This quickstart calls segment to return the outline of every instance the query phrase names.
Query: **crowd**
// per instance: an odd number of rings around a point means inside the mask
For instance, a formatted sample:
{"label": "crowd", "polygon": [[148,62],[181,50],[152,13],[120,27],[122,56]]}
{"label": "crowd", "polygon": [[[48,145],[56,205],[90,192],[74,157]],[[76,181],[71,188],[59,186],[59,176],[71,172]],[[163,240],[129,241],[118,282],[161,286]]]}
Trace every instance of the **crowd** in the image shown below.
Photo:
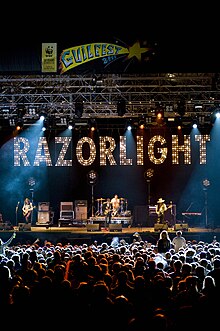
{"label": "crowd", "polygon": [[[54,243],[47,241],[41,244],[38,239],[33,243],[13,245],[13,240],[6,246],[0,255],[0,303],[2,315],[6,311],[17,317],[44,314],[51,323],[69,323],[83,327],[94,327],[97,331],[107,327],[132,331],[147,330],[150,324],[157,329],[170,330],[181,330],[194,327],[202,330],[207,324],[214,327],[218,317],[218,306],[216,302],[220,292],[220,243],[215,239],[209,243],[201,241],[186,241],[181,232],[171,241],[166,231],[162,231],[156,244],[144,241],[138,233],[134,234],[132,242],[128,242],[115,236],[110,244],[95,241],[89,245],[85,243],[81,245]],[[161,253],[159,241],[164,238],[170,242]]]}

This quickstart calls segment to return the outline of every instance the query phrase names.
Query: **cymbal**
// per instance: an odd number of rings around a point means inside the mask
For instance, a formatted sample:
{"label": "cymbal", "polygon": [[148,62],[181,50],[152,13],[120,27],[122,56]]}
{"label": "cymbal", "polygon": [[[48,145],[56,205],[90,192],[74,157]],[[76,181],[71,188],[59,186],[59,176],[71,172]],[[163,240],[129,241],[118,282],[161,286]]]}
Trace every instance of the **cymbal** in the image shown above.
{"label": "cymbal", "polygon": [[127,200],[124,198],[118,198],[121,200]]}
{"label": "cymbal", "polygon": [[106,199],[103,198],[98,198],[100,199],[96,199],[96,201],[102,201]]}

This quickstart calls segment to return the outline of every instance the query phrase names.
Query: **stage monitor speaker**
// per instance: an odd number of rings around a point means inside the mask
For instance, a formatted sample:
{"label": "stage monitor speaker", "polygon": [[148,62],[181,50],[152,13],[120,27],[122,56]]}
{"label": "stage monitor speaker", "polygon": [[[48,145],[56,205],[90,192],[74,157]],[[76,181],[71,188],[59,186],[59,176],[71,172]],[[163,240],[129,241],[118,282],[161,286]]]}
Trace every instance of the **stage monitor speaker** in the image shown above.
{"label": "stage monitor speaker", "polygon": [[100,229],[100,225],[98,224],[88,224],[86,225],[87,231],[99,231]]}
{"label": "stage monitor speaker", "polygon": [[109,231],[122,231],[122,224],[121,223],[119,224],[115,223],[117,224],[109,224]]}
{"label": "stage monitor speaker", "polygon": [[11,223],[9,222],[5,222],[7,223],[0,223],[0,230],[13,230],[13,227]]}
{"label": "stage monitor speaker", "polygon": [[50,223],[50,212],[48,211],[39,211],[38,214],[38,218],[37,225],[45,225],[49,223]]}
{"label": "stage monitor speaker", "polygon": [[188,223],[184,223],[180,224],[176,223],[174,226],[174,230],[176,231],[179,230],[184,231],[188,231],[189,228]]}
{"label": "stage monitor speaker", "polygon": [[19,231],[31,231],[31,223],[25,224],[27,223],[18,223],[18,227]]}
{"label": "stage monitor speaker", "polygon": [[168,224],[164,224],[156,223],[154,225],[154,231],[157,231],[168,230]]}
{"label": "stage monitor speaker", "polygon": [[38,211],[49,211],[50,209],[50,203],[48,202],[39,202],[38,205]]}
{"label": "stage monitor speaker", "polygon": [[60,202],[60,212],[63,211],[71,211],[75,210],[73,208],[73,202]]}

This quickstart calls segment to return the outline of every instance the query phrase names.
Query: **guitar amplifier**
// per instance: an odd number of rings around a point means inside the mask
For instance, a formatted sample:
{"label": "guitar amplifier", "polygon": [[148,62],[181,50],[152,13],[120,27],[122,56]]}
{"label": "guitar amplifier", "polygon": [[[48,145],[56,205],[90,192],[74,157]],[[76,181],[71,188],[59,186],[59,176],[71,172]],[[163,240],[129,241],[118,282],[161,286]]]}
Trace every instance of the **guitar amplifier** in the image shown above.
{"label": "guitar amplifier", "polygon": [[50,223],[50,212],[48,211],[39,211],[38,214],[38,220],[36,224],[39,225],[46,225]]}
{"label": "guitar amplifier", "polygon": [[38,205],[38,211],[49,211],[50,209],[50,203],[48,202],[39,202]]}
{"label": "guitar amplifier", "polygon": [[75,218],[78,220],[86,220],[87,218],[87,200],[75,200]]}

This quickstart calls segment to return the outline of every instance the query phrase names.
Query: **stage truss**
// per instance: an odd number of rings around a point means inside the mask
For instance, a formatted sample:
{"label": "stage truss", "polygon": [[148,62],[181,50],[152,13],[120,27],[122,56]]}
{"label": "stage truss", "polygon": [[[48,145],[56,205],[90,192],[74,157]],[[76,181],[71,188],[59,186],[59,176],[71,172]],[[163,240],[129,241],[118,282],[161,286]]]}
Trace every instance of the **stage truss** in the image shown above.
{"label": "stage truss", "polygon": [[[74,119],[76,123],[84,121],[93,118],[126,118],[146,116],[151,116],[158,105],[163,108],[165,112],[165,116],[179,116],[179,112],[183,111],[184,107],[184,117],[191,117],[197,115],[201,115],[205,117],[210,117],[214,110],[219,107],[220,102],[219,73],[150,73],[142,75],[113,74],[91,75],[14,75],[0,76],[0,116],[1,126],[8,125],[8,120],[16,120],[21,116],[25,125],[31,125],[38,119],[41,113],[44,112],[53,119],[51,126],[61,127],[67,124],[68,121]],[[118,112],[118,102],[122,100],[126,103],[126,108],[122,114]],[[75,108],[77,103],[83,103],[83,111],[79,116]]]}

